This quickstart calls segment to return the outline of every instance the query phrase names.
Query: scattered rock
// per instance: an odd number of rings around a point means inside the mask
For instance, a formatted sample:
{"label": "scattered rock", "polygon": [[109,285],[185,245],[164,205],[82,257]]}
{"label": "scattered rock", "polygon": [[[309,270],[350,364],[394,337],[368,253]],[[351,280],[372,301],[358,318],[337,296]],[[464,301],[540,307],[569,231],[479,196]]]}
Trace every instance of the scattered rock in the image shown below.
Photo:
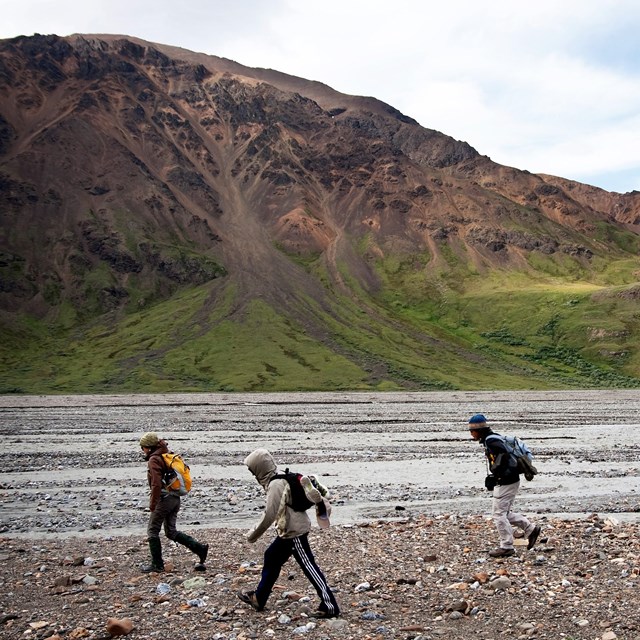
{"label": "scattered rock", "polygon": [[[0,631],[3,640],[48,640],[56,633],[65,640],[102,639],[104,630],[95,628],[96,611],[115,612],[110,621],[135,620],[135,636],[141,640],[170,637],[177,624],[188,630],[191,640],[237,640],[304,636],[344,640],[402,637],[459,640],[485,637],[487,620],[501,620],[494,637],[576,637],[587,632],[601,640],[636,637],[640,629],[640,616],[634,596],[640,585],[640,524],[620,522],[612,535],[597,516],[579,520],[538,517],[558,551],[547,555],[545,564],[537,564],[537,554],[519,550],[517,561],[499,564],[483,555],[488,539],[496,534],[489,517],[450,514],[447,518],[418,516],[400,521],[374,521],[365,526],[333,526],[327,530],[311,532],[311,545],[343,611],[339,619],[311,620],[319,599],[298,565],[289,560],[263,612],[256,612],[237,600],[236,591],[255,589],[265,549],[272,537],[250,546],[236,529],[199,530],[199,536],[209,542],[210,579],[193,574],[193,555],[181,547],[166,545],[163,551],[174,567],[173,573],[141,574],[137,564],[148,552],[132,538],[117,537],[107,542],[97,534],[84,538],[64,538],[24,544],[24,553],[14,553],[15,540],[0,537],[0,553],[9,556],[0,566],[0,582],[3,586],[3,608]],[[100,582],[87,584],[84,573],[72,574],[64,557],[97,557],[90,570]],[[426,540],[437,546],[441,564],[425,564],[426,554],[415,549]],[[111,562],[95,552],[107,544]],[[594,619],[595,612],[607,613]]]}
{"label": "scattered rock", "polygon": [[109,634],[114,637],[119,636],[128,635],[133,630],[134,626],[132,620],[128,618],[121,619],[113,618],[108,618],[106,625],[106,629]]}
{"label": "scattered rock", "polygon": [[494,590],[508,590],[511,586],[511,580],[506,577],[502,576],[496,578],[488,583],[488,586]]}

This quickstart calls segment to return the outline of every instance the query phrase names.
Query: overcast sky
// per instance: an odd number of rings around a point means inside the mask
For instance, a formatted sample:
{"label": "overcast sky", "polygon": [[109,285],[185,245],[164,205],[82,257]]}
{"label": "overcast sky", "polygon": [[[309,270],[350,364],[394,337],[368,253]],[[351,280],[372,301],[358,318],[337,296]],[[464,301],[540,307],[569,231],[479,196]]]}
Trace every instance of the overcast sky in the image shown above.
{"label": "overcast sky", "polygon": [[437,0],[261,0],[0,0],[0,39],[21,35],[91,33],[123,34],[228,58],[248,66],[270,68],[324,83],[343,93],[372,96],[387,102],[423,125],[464,141],[499,163],[538,173],[550,173],[619,192],[640,190],[640,2],[636,0]]}

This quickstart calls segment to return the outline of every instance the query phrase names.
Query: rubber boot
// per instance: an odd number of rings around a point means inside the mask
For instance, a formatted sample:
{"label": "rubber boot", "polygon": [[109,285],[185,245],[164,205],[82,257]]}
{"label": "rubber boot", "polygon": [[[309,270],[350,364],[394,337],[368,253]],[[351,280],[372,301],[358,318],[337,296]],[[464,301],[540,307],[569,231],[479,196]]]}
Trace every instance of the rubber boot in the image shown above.
{"label": "rubber boot", "polygon": [[186,547],[198,556],[200,564],[204,566],[208,553],[209,545],[200,543],[192,537],[179,531],[174,540],[174,541]]}
{"label": "rubber boot", "polygon": [[161,543],[159,538],[149,538],[148,541],[151,557],[151,562],[149,565],[145,565],[140,568],[143,573],[160,572],[164,572],[164,565],[162,555]]}

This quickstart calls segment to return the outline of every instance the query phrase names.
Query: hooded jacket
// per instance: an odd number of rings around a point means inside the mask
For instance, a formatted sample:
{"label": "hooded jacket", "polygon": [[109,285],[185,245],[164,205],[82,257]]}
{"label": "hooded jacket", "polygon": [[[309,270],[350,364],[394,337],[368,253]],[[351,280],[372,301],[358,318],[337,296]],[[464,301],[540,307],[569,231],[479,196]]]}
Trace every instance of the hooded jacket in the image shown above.
{"label": "hooded jacket", "polygon": [[147,458],[147,477],[150,490],[150,497],[149,508],[152,513],[155,509],[163,493],[165,494],[169,493],[163,486],[162,480],[165,470],[165,464],[161,454],[168,453],[168,443],[164,440],[160,440],[158,444],[150,453]]}
{"label": "hooded jacket", "polygon": [[311,521],[305,512],[294,511],[289,504],[291,500],[291,493],[289,485],[286,479],[272,479],[277,472],[277,466],[271,454],[265,449],[257,449],[244,459],[244,463],[266,491],[266,504],[264,513],[261,519],[250,531],[247,535],[248,542],[255,542],[275,521],[278,536],[289,539],[303,535],[309,532],[311,528]]}

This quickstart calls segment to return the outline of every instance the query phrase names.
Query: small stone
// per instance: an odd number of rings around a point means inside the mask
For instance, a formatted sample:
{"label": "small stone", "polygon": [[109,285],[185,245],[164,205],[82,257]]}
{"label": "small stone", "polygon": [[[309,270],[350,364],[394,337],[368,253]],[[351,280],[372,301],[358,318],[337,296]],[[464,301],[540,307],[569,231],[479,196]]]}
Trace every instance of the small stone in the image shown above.
{"label": "small stone", "polygon": [[495,590],[504,590],[508,589],[511,585],[511,581],[506,577],[502,576],[495,579],[488,583],[489,587]]}
{"label": "small stone", "polygon": [[451,605],[450,610],[453,611],[464,612],[467,610],[468,606],[468,602],[465,600],[460,600]]}
{"label": "small stone", "polygon": [[185,590],[191,590],[206,587],[206,579],[202,577],[195,577],[184,581],[183,585],[182,585]]}
{"label": "small stone", "polygon": [[189,605],[189,607],[204,607],[206,606],[206,602],[201,598],[194,598],[196,599],[191,599],[187,601],[187,605]]}
{"label": "small stone", "polygon": [[112,618],[108,618],[106,625],[106,629],[108,633],[112,636],[119,636],[128,635],[134,629],[133,622],[128,618],[120,619]]}

